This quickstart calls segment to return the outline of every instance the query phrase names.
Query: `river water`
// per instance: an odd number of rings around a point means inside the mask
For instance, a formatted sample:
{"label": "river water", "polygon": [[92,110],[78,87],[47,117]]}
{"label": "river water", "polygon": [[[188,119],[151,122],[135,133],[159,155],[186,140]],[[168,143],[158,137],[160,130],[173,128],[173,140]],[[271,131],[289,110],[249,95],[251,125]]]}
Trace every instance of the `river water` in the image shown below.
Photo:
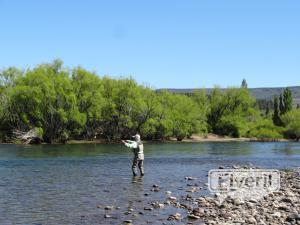
{"label": "river water", "polygon": [[[38,145],[40,146],[0,145],[0,224],[8,225],[14,224],[121,224],[125,220],[132,220],[134,224],[175,224],[166,220],[169,214],[176,212],[185,213],[179,209],[167,208],[160,210],[145,211],[143,207],[148,207],[150,202],[156,200],[162,202],[166,200],[165,191],[171,191],[176,198],[185,194],[186,189],[191,182],[204,187],[207,180],[207,174],[210,169],[216,169],[221,165],[226,166],[251,164],[264,168],[288,169],[300,167],[300,143],[288,142],[261,143],[251,142],[244,142],[242,143],[181,143],[145,144],[145,177],[133,179],[131,173],[131,167],[132,153],[122,145],[114,144]],[[158,184],[161,188],[161,192],[151,192],[152,184]],[[120,208],[108,211],[103,208],[108,205]],[[194,181],[186,181],[185,176],[191,176],[198,179]],[[193,195],[208,194],[205,189]],[[104,218],[104,214],[109,214],[112,218]],[[183,224],[187,221],[182,221],[177,224]]]}

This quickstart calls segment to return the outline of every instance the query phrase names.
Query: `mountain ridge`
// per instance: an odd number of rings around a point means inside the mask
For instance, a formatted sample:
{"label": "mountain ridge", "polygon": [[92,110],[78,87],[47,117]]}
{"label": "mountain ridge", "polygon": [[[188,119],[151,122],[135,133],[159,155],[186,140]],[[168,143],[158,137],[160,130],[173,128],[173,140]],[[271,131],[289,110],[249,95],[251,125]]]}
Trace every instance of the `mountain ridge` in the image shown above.
{"label": "mountain ridge", "polygon": [[[255,98],[259,100],[272,100],[275,95],[279,96],[283,91],[286,87],[258,87],[256,88],[248,88],[249,91],[251,95]],[[194,92],[194,91],[205,90],[208,94],[215,88],[159,88],[161,89],[156,89],[157,92],[161,91],[166,90],[173,93],[184,94],[190,94]],[[288,86],[292,93],[294,101],[294,104],[300,104],[300,86]],[[219,88],[223,91],[227,89],[228,88]]]}

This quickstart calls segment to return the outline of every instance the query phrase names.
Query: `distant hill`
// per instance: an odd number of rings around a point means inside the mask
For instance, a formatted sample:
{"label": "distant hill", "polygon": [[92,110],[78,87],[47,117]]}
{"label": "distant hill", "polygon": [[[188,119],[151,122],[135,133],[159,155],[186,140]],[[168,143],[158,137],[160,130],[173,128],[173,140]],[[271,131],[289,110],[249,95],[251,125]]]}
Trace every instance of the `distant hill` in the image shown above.
{"label": "distant hill", "polygon": [[[269,100],[273,99],[274,94],[279,96],[280,93],[282,93],[285,87],[273,87],[267,88],[249,88],[249,90],[252,96],[259,100]],[[157,89],[157,91],[167,90],[173,93],[178,93],[185,94],[192,93],[196,90],[204,90],[202,89],[180,89],[170,88],[166,88],[164,89]],[[293,87],[289,87],[292,92],[292,93],[294,100],[294,104],[300,104],[300,86],[291,86]],[[213,89],[211,88],[205,88],[206,92],[209,94]],[[220,89],[223,90],[225,89]]]}

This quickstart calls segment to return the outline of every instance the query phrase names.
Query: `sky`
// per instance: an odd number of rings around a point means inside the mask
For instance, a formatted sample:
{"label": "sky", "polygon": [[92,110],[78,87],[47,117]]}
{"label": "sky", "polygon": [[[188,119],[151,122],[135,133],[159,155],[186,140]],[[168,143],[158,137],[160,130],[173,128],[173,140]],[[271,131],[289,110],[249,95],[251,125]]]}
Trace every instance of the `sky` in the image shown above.
{"label": "sky", "polygon": [[50,62],[57,58],[63,60],[66,67],[81,66],[100,75],[109,75],[115,77],[132,77],[140,83],[155,88],[208,88],[217,85],[222,87],[239,86],[244,77],[250,87],[299,86],[300,80],[300,1],[282,0],[180,0],[153,0],[149,1],[113,0],[105,1],[93,0],[0,0],[0,69],[12,66],[23,68],[31,68],[41,63]]}

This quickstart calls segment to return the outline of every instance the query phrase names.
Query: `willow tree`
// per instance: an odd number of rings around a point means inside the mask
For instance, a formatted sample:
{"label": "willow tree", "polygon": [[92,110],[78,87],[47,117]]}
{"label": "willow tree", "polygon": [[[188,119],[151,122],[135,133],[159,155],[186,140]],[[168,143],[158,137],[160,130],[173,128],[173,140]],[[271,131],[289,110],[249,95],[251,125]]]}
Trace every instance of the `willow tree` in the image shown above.
{"label": "willow tree", "polygon": [[284,124],[286,128],[286,130],[285,134],[287,138],[293,138],[299,141],[300,137],[300,109],[293,109],[285,114],[282,118]]}
{"label": "willow tree", "polygon": [[73,132],[77,132],[77,129],[80,129],[85,122],[85,118],[79,111],[77,105],[77,100],[67,71],[63,70],[59,61],[55,61],[51,64],[44,64],[37,67],[32,70],[28,70],[23,76],[18,78],[14,87],[11,92],[11,102],[12,112],[14,115],[14,121],[11,121],[16,128],[25,131],[35,127],[43,129],[43,137],[45,141],[50,143],[54,141],[65,141]]}
{"label": "willow tree", "polygon": [[77,101],[77,106],[80,113],[84,115],[86,123],[84,125],[81,134],[85,139],[93,139],[96,135],[101,135],[102,131],[102,109],[104,105],[103,89],[103,85],[100,78],[95,74],[87,71],[79,67],[72,70],[72,84],[73,88]]}
{"label": "willow tree", "polygon": [[234,136],[235,137],[244,136],[249,128],[247,124],[255,120],[258,115],[258,111],[255,107],[255,101],[247,89],[243,88],[229,88],[223,92],[219,89],[215,88],[212,92],[210,96],[210,110],[208,114],[208,122],[210,126],[211,131],[217,134]]}

